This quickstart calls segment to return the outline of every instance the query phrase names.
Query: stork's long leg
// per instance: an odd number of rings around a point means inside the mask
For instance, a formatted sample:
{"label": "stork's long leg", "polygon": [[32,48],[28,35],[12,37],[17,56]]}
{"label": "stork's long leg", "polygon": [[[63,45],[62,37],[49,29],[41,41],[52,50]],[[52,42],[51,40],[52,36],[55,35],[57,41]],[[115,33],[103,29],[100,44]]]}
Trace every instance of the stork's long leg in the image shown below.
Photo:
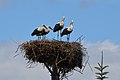
{"label": "stork's long leg", "polygon": [[59,32],[58,30],[57,36],[57,40],[59,40]]}
{"label": "stork's long leg", "polygon": [[71,34],[68,34],[67,36],[67,40],[69,43],[70,35]]}
{"label": "stork's long leg", "polygon": [[45,34],[45,38],[46,40],[46,36]]}
{"label": "stork's long leg", "polygon": [[46,37],[46,35],[43,35],[42,39],[44,40]]}
{"label": "stork's long leg", "polygon": [[39,41],[39,37],[38,35],[38,39]]}
{"label": "stork's long leg", "polygon": [[60,32],[60,42],[62,40],[61,33],[61,29]]}
{"label": "stork's long leg", "polygon": [[41,36],[38,36],[38,40],[42,39],[41,38]]}
{"label": "stork's long leg", "polygon": [[42,39],[42,36],[40,36],[40,39]]}
{"label": "stork's long leg", "polygon": [[70,39],[70,33],[69,35],[69,41]]}
{"label": "stork's long leg", "polygon": [[44,34],[42,37],[42,40],[44,40]]}
{"label": "stork's long leg", "polygon": [[67,36],[67,40],[69,43],[69,33]]}
{"label": "stork's long leg", "polygon": [[44,39],[46,39],[46,35],[44,35]]}

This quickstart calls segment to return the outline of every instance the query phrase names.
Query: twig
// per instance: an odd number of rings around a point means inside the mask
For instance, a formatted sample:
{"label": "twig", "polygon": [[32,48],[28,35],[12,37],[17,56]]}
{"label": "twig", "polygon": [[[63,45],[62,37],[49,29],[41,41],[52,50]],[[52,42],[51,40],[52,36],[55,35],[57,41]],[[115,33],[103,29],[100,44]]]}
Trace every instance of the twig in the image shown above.
{"label": "twig", "polygon": [[44,64],[51,74],[54,73],[52,71],[46,63],[44,63]]}
{"label": "twig", "polygon": [[81,71],[74,69],[76,71],[82,74],[83,74]]}
{"label": "twig", "polygon": [[92,72],[93,72],[93,70],[89,62],[88,63],[88,64]]}
{"label": "twig", "polygon": [[82,72],[83,72],[88,62],[89,58],[89,55],[87,60],[87,62],[86,60],[83,70],[82,68]]}
{"label": "twig", "polygon": [[[28,61],[27,64],[29,65],[25,66],[29,68],[35,68],[31,66],[33,65],[32,64],[36,62]],[[37,67],[37,64],[36,65]]]}
{"label": "twig", "polygon": [[76,39],[75,41],[76,43],[79,39],[80,44],[81,42],[85,37],[84,38],[82,34],[81,36]]}
{"label": "twig", "polygon": [[56,63],[57,65],[61,62],[67,60],[66,58],[64,59],[63,59],[59,61]]}
{"label": "twig", "polygon": [[13,56],[15,58],[17,56],[21,54],[22,53],[19,53]]}
{"label": "twig", "polygon": [[17,50],[15,52],[16,54],[21,46],[20,44],[17,48]]}
{"label": "twig", "polygon": [[[55,61],[55,63],[57,63],[59,55],[59,52]],[[56,66],[57,66],[57,65],[56,64]]]}

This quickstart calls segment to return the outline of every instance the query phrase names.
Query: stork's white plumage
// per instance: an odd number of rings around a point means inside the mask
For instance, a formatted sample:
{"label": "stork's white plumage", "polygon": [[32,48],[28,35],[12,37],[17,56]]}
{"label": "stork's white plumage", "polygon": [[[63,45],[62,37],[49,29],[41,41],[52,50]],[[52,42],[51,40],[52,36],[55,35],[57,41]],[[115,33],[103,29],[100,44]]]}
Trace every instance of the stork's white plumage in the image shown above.
{"label": "stork's white plumage", "polygon": [[[53,30],[53,32],[57,32],[58,31],[58,34],[57,34],[57,40],[59,38],[59,33],[61,34],[61,31],[64,26],[64,20],[65,20],[65,16],[62,17],[62,21],[57,23],[55,26]],[[60,31],[60,32],[59,32]]]}
{"label": "stork's white plumage", "polygon": [[71,20],[70,25],[67,29],[66,27],[61,34],[61,38],[63,35],[67,35],[67,41],[69,41],[70,35],[70,34],[73,30],[73,26],[74,28],[73,24],[74,22],[75,21]]}
{"label": "stork's white plumage", "polygon": [[54,30],[49,26],[45,28],[43,33],[42,34],[44,37],[45,40],[46,34],[47,34],[51,31],[49,30]]}
{"label": "stork's white plumage", "polygon": [[52,29],[50,26],[46,27],[43,23],[41,26],[37,28],[32,32],[31,36],[35,36],[34,35],[38,36],[38,39],[42,38],[40,37],[43,36],[49,33],[50,29]]}

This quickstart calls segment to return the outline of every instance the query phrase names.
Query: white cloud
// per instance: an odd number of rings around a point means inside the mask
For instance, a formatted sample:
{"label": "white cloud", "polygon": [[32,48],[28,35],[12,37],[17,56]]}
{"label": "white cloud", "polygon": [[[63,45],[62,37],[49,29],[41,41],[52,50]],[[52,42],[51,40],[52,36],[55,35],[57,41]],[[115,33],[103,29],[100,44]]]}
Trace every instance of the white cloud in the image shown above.
{"label": "white cloud", "polygon": [[[24,56],[20,55],[15,58],[13,58],[13,57],[18,46],[19,45],[14,42],[8,41],[10,42],[0,42],[0,80],[32,80],[50,80],[50,76],[49,72],[40,65],[35,66],[35,68],[29,68],[31,69],[26,68],[26,62],[23,57]],[[100,62],[101,55],[100,53],[102,49],[104,52],[104,64],[111,66],[105,71],[109,71],[110,72],[108,76],[109,76],[109,80],[114,80],[112,79],[119,80],[119,72],[116,72],[120,70],[120,62],[119,64],[120,58],[120,53],[119,55],[120,49],[120,45],[118,44],[116,44],[110,41],[106,40],[107,41],[92,43],[88,43],[86,42],[84,46],[87,47],[87,52],[88,50],[90,58],[89,62],[94,70],[94,66],[97,66],[97,63]],[[74,80],[72,79],[79,80],[86,80],[90,79],[91,80],[95,80],[95,70],[93,73],[90,69],[89,66],[86,66],[85,70],[83,75],[77,72],[75,72],[70,78],[69,76],[69,80]],[[117,75],[114,75],[115,74]]]}
{"label": "white cloud", "polygon": [[[120,67],[120,61],[119,63],[120,59],[120,53],[119,55],[120,51],[120,44],[116,44],[108,40],[105,40],[105,41],[93,43],[86,43],[85,46],[86,46],[89,53],[90,59],[89,61],[92,66],[92,67],[97,66],[97,63],[100,62],[101,56],[101,51],[105,52],[104,53],[104,63],[105,65],[109,65],[109,68],[105,71],[109,71],[110,72],[108,76],[109,78],[109,80],[111,80],[116,79],[114,80],[119,80],[119,76],[118,75],[120,75],[120,73],[116,71],[119,71],[120,69],[119,65]],[[115,73],[116,75],[114,75]]]}
{"label": "white cloud", "polygon": [[[118,54],[120,51],[120,45],[118,44],[113,43],[108,40],[106,40],[102,42],[91,43],[87,43],[86,45],[89,49],[90,48],[89,50],[91,51],[90,49],[92,49],[92,51],[98,51],[103,51],[107,53],[112,53],[116,54],[114,53]],[[97,49],[96,50],[96,48],[97,48]]]}
{"label": "white cloud", "polygon": [[106,6],[111,5],[109,6],[118,5],[120,4],[120,0],[80,0],[80,8],[83,9],[87,9],[93,7],[105,5]]}
{"label": "white cloud", "polygon": [[19,44],[13,41],[10,41],[6,42],[0,42],[0,80],[41,80],[39,79],[45,80],[49,79],[49,74],[47,70],[42,67],[42,65],[39,65],[34,68],[27,68],[26,65],[27,65],[26,62],[23,57],[22,54],[17,56],[17,57],[14,58],[13,56],[17,53],[14,52],[16,51]]}
{"label": "white cloud", "polygon": [[8,1],[10,0],[0,0],[0,7],[6,7],[8,5]]}
{"label": "white cloud", "polygon": [[93,63],[95,58],[97,60],[98,60],[100,56],[101,51],[103,51],[105,56],[105,58],[108,58],[105,60],[109,62],[107,63],[118,63],[118,62],[120,59],[120,53],[119,55],[120,51],[120,45],[118,44],[116,44],[108,40],[106,40],[102,42],[90,43],[86,43],[86,48],[87,46],[90,57],[94,58],[93,59]]}
{"label": "white cloud", "polygon": [[107,40],[107,41],[102,42],[101,45],[100,50],[103,51],[109,52],[112,53],[116,53],[120,52],[120,45],[115,44],[110,42],[110,41]]}
{"label": "white cloud", "polygon": [[95,6],[95,1],[91,0],[93,1],[89,0],[81,0],[80,3],[80,8],[83,9],[89,8]]}

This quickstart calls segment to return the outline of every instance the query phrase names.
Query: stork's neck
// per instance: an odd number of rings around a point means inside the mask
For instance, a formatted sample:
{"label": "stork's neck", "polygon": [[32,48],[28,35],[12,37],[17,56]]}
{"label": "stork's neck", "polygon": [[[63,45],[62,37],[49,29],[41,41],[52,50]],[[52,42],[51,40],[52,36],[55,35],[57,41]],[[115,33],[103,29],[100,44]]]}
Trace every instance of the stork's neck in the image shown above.
{"label": "stork's neck", "polygon": [[71,22],[70,25],[71,28],[73,28],[73,22]]}
{"label": "stork's neck", "polygon": [[64,23],[65,18],[63,18],[61,22],[63,21]]}
{"label": "stork's neck", "polygon": [[64,23],[64,21],[61,21],[61,23]]}
{"label": "stork's neck", "polygon": [[74,27],[72,23],[70,26],[72,29]]}
{"label": "stork's neck", "polygon": [[67,29],[68,31],[72,31],[73,29],[73,25],[70,25]]}
{"label": "stork's neck", "polygon": [[71,25],[73,25],[72,21],[70,24]]}
{"label": "stork's neck", "polygon": [[47,30],[50,31],[50,29],[51,28],[47,27]]}

